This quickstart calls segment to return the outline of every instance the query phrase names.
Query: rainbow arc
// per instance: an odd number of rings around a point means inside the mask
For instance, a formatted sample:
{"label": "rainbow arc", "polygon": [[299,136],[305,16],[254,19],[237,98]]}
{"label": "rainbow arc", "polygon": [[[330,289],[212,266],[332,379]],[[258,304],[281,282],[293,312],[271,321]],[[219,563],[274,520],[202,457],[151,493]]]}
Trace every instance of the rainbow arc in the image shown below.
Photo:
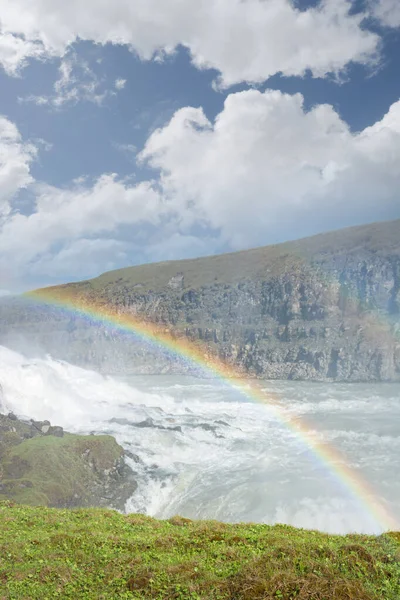
{"label": "rainbow arc", "polygon": [[315,433],[315,428],[304,419],[290,415],[284,404],[277,394],[268,392],[265,388],[267,382],[253,381],[235,367],[210,354],[205,348],[175,334],[168,329],[125,312],[120,312],[111,306],[97,303],[87,298],[60,292],[60,287],[56,293],[52,288],[46,288],[25,294],[25,296],[38,303],[58,308],[72,315],[78,316],[96,324],[100,324],[127,333],[131,333],[137,339],[167,351],[173,356],[178,357],[214,376],[238,390],[248,399],[265,405],[275,419],[296,435],[341,488],[354,499],[362,509],[376,524],[382,530],[399,530],[399,523],[389,512],[383,500],[379,498],[376,492],[360,473],[351,468],[342,454],[332,445],[321,441]]}

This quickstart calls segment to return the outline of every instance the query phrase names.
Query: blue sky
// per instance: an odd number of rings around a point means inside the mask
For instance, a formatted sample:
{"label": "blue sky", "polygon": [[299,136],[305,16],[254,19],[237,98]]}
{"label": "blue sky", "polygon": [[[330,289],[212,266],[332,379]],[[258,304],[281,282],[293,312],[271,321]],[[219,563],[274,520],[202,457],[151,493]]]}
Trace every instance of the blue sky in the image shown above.
{"label": "blue sky", "polygon": [[196,256],[274,243],[344,226],[400,217],[400,3],[396,0],[297,2],[286,0],[184,0],[138,0],[134,11],[129,0],[116,0],[112,3],[74,0],[67,4],[59,0],[3,0],[0,10],[0,293],[94,276],[106,270],[143,262]]}

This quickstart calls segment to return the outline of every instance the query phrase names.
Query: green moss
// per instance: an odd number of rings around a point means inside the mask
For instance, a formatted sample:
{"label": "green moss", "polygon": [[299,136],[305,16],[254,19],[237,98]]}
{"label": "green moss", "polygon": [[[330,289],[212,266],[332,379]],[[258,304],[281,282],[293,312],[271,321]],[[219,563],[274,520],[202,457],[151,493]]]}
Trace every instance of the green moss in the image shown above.
{"label": "green moss", "polygon": [[398,600],[400,596],[400,543],[398,534],[371,537],[360,535],[336,536],[301,530],[282,525],[272,526],[247,524],[229,525],[211,521],[195,522],[178,517],[163,522],[139,515],[122,515],[116,512],[98,509],[62,510],[29,507],[0,502],[0,597],[12,600],[80,599],[97,600],[156,598],[160,599],[269,600]]}
{"label": "green moss", "polygon": [[96,474],[114,467],[115,463],[123,454],[123,450],[111,436],[79,436],[66,433],[63,438],[51,436],[39,436],[22,442],[15,446],[11,446],[2,460],[3,477],[1,481],[2,487],[2,494],[18,502],[35,505],[42,504],[53,506],[68,506],[76,504],[76,499],[79,498],[79,503],[85,505],[90,504],[91,500],[92,487],[95,482]]}

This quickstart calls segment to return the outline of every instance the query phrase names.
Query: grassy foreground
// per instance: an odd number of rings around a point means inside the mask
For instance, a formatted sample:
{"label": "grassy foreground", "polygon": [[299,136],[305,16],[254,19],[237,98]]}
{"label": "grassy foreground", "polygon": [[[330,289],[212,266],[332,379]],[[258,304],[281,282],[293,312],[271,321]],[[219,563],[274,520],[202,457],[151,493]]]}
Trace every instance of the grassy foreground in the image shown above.
{"label": "grassy foreground", "polygon": [[218,599],[241,600],[247,599],[302,600],[400,600],[400,534],[396,533],[375,537],[357,535],[335,536],[288,527],[245,524],[229,525],[217,522],[191,521],[178,517],[163,522],[139,515],[126,515],[103,509],[64,510],[16,505],[11,502],[0,502],[0,600],[14,600],[91,599],[95,600],[156,598],[161,599]]}

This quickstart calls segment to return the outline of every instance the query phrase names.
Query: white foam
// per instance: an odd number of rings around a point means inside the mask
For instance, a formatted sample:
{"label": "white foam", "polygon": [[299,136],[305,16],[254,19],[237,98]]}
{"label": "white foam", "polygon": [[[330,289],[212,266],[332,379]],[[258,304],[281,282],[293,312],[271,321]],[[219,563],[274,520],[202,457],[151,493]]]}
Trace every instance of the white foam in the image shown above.
{"label": "white foam", "polygon": [[[35,419],[47,419],[72,431],[83,432],[110,433],[128,450],[139,457],[139,462],[129,461],[137,474],[138,490],[127,504],[127,511],[138,511],[163,518],[177,513],[193,518],[214,518],[227,521],[279,522],[340,533],[353,531],[377,533],[380,528],[366,511],[327,470],[294,434],[277,421],[267,407],[241,399],[238,392],[215,381],[169,376],[137,377],[123,382],[50,358],[29,359],[0,346],[0,383],[3,389],[2,408]],[[310,435],[338,446],[357,473],[357,477],[364,476],[400,520],[400,483],[397,478],[400,443],[400,386],[375,386],[370,398],[367,386],[312,385],[274,382],[272,391],[278,393],[292,415],[310,414],[313,423]]]}
{"label": "white foam", "polygon": [[[124,407],[130,403],[135,406],[139,404],[147,405],[155,402],[154,396],[136,390],[127,384],[61,361],[50,358],[29,360],[17,353],[0,346],[0,381],[3,391],[3,404],[20,415],[29,415],[33,418],[54,420],[58,424],[76,429],[86,425],[124,414]],[[173,404],[173,400],[165,397],[157,398],[158,404]]]}
{"label": "white foam", "polygon": [[375,534],[380,534],[382,530],[373,518],[369,518],[360,513],[357,503],[338,497],[331,497],[321,496],[316,498],[310,498],[306,497],[298,499],[296,503],[283,503],[278,506],[272,516],[268,515],[265,517],[266,522],[279,523],[283,523],[303,528],[309,528],[312,522],[312,529],[321,530],[334,534],[344,534],[352,532],[356,533]]}

